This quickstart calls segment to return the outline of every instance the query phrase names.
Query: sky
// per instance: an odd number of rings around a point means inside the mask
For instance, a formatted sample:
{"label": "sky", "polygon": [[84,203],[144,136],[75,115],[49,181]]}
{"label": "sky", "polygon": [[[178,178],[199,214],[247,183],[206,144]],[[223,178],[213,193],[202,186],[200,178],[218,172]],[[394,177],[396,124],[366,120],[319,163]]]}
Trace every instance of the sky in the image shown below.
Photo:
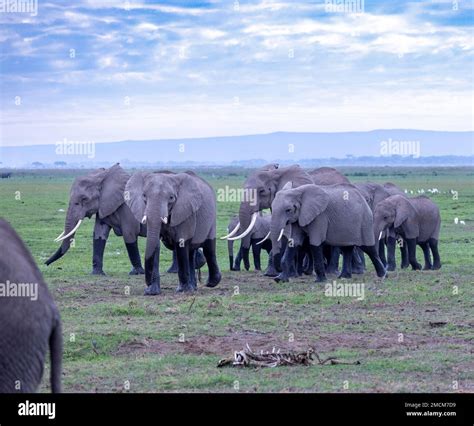
{"label": "sky", "polygon": [[366,0],[360,13],[333,12],[327,1],[176,1],[162,2],[102,0],[53,1],[38,0],[37,14],[0,12],[0,136],[2,145],[52,144],[62,140],[95,142],[256,134],[280,131],[318,132],[360,131],[388,128],[465,131],[473,129],[473,4],[471,0],[396,1]]}

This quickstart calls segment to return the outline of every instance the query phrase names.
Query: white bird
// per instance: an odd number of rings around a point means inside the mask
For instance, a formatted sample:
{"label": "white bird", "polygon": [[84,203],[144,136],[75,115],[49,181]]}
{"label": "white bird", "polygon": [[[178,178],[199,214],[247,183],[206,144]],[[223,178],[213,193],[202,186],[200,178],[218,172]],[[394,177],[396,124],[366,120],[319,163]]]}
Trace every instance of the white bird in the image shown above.
{"label": "white bird", "polygon": [[454,218],[454,223],[457,224],[459,223],[459,218],[455,217],[457,218]]}
{"label": "white bird", "polygon": [[466,224],[465,221],[460,221],[461,226],[462,225],[465,225]]}

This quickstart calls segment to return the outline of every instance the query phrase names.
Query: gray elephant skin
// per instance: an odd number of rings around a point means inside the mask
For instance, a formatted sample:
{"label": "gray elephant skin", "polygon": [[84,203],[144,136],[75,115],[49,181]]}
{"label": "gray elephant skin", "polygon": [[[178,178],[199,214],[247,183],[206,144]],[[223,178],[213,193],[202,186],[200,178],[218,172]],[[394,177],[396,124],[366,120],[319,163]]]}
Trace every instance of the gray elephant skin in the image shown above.
{"label": "gray elephant skin", "polygon": [[2,285],[19,285],[36,286],[36,296],[32,297],[33,293],[14,296],[10,293],[2,292],[0,296],[0,393],[30,393],[36,391],[42,379],[46,354],[50,349],[51,369],[50,383],[52,393],[61,392],[62,346],[62,337],[60,315],[45,282],[30,253],[20,238],[8,222],[0,219],[0,281]]}
{"label": "gray elephant skin", "polygon": [[282,273],[277,277],[277,281],[288,281],[288,266],[291,262],[296,252],[297,247],[301,245],[305,237],[308,237],[314,264],[314,268],[319,282],[326,280],[323,258],[322,244],[326,243],[334,247],[341,247],[345,259],[340,277],[351,278],[351,259],[354,246],[360,247],[370,258],[373,263],[379,277],[385,277],[385,269],[375,248],[375,240],[373,232],[373,218],[372,213],[365,199],[353,185],[346,184],[319,186],[313,184],[303,185],[293,189],[290,182],[282,190],[277,193],[272,205],[272,215],[271,234],[273,250],[275,256],[279,249],[278,241],[284,231],[293,243],[288,245],[282,263]]}
{"label": "gray elephant skin", "polygon": [[147,236],[145,258],[145,276],[146,286],[145,295],[156,295],[161,293],[159,271],[160,249],[160,238],[168,249],[176,249],[178,264],[178,275],[179,279],[178,292],[195,291],[197,287],[194,265],[195,251],[201,246],[209,269],[208,287],[214,287],[222,280],[216,258],[216,197],[213,188],[204,180],[192,172],[176,173],[162,171],[149,173],[143,172],[134,174],[127,183],[125,190],[128,195],[125,199],[136,219],[147,225]]}
{"label": "gray elephant skin", "polygon": [[[261,269],[261,250],[263,249],[268,253],[270,262],[271,245],[271,241],[268,237],[270,231],[271,215],[263,215],[259,214],[254,227],[249,235],[249,247],[245,247],[246,239],[242,239],[239,250],[234,263],[234,240],[228,240],[228,246],[229,266],[231,271],[240,271],[240,265],[242,261],[246,270],[250,270],[249,253],[250,247],[252,250],[255,270],[260,271]],[[228,232],[234,231],[239,223],[238,216],[233,216],[230,221],[228,227]]]}
{"label": "gray elephant skin", "polygon": [[95,214],[95,223],[93,235],[93,245],[92,274],[104,275],[103,266],[103,257],[106,244],[111,228],[117,236],[123,237],[132,268],[129,275],[135,275],[144,273],[141,263],[137,241],[139,235],[146,236],[146,229],[135,218],[124,199],[124,190],[130,175],[121,168],[119,164],[115,165],[108,169],[101,168],[94,171],[85,176],[77,177],[71,186],[69,204],[65,221],[64,231],[57,240],[62,242],[57,251],[45,262],[48,266],[62,257],[69,249],[73,238],[80,224],[85,217],[90,218]]}
{"label": "gray elephant skin", "polygon": [[[423,250],[425,262],[424,270],[441,269],[441,262],[438,249],[438,245],[441,222],[440,212],[438,206],[426,196],[422,196],[411,198],[400,195],[393,195],[377,204],[374,214],[374,231],[376,238],[388,228],[393,227],[396,233],[402,236],[406,242],[408,250],[408,258],[413,270],[421,269],[421,265],[417,262],[416,255],[416,246],[419,245]],[[433,257],[433,261],[431,261],[431,253]]]}

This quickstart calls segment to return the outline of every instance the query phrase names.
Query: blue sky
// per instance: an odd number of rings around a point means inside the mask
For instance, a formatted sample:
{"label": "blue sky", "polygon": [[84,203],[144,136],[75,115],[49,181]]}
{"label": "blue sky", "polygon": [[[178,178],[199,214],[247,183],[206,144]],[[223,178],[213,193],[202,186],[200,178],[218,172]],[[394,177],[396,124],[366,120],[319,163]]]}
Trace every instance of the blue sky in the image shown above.
{"label": "blue sky", "polygon": [[133,139],[179,138],[266,133],[276,131],[351,131],[384,128],[409,128],[439,130],[472,130],[473,47],[472,24],[473,2],[465,0],[453,1],[365,1],[363,14],[327,12],[325,1],[172,1],[168,2],[81,0],[72,2],[38,0],[38,16],[21,13],[0,13],[1,131],[2,143],[8,145],[53,144],[62,139],[99,142]]}

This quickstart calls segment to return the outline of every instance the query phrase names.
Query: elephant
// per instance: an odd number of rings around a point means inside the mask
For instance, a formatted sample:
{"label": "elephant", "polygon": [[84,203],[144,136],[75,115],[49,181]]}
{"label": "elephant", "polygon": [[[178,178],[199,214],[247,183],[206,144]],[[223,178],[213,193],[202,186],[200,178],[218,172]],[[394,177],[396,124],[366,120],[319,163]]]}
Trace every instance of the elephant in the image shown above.
{"label": "elephant", "polygon": [[280,249],[278,242],[285,232],[293,244],[288,244],[287,249],[281,262],[282,271],[275,281],[288,281],[289,275],[289,266],[296,253],[297,249],[308,236],[318,283],[326,280],[323,258],[322,244],[326,243],[334,247],[341,247],[345,259],[340,278],[351,278],[351,263],[350,259],[354,246],[360,247],[370,258],[379,277],[385,277],[386,272],[375,247],[375,240],[373,232],[373,215],[367,203],[356,187],[350,184],[343,184],[320,186],[313,184],[308,184],[293,188],[290,181],[276,195],[272,205],[271,238],[275,257]]}
{"label": "elephant", "polygon": [[57,393],[61,392],[62,350],[62,335],[60,314],[37,266],[28,249],[10,224],[5,219],[0,219],[0,239],[2,243],[0,247],[0,393],[31,393],[36,391],[42,379],[46,354],[49,348],[50,353],[51,371],[50,377],[51,391]]}
{"label": "elephant", "polygon": [[[399,187],[392,183],[386,183],[382,185],[374,182],[367,182],[363,183],[356,183],[355,185],[365,198],[373,213],[378,203],[391,196],[397,194],[405,196],[403,192]],[[394,271],[396,268],[395,251],[397,236],[392,227],[385,231],[383,237],[379,241],[379,256],[386,267],[388,271]],[[401,258],[402,260],[401,267],[404,268],[408,267],[408,253],[406,245],[402,243],[400,247]],[[387,246],[387,258],[385,254],[385,246]]]}
{"label": "elephant", "polygon": [[[286,183],[291,182],[294,188],[304,184],[309,184],[314,183],[310,175],[297,165],[293,165],[288,167],[268,168],[258,169],[247,178],[244,184],[244,189],[247,195],[246,199],[242,200],[239,211],[239,221],[237,231],[241,229],[240,235],[234,236],[233,231],[221,239],[233,240],[244,239],[245,248],[250,246],[245,239],[250,240],[250,234],[257,220],[258,214],[262,210],[271,208],[272,203],[278,191],[282,189]],[[278,256],[273,256],[272,266],[266,271],[265,275],[270,276],[276,276],[280,267],[280,257],[279,253]]]}
{"label": "elephant", "polygon": [[[271,262],[271,242],[268,238],[270,230],[271,215],[259,215],[250,235],[250,243],[254,260],[255,270],[260,271],[261,269],[261,262],[260,258],[261,250],[264,249],[269,254],[269,267]],[[243,239],[234,264],[233,246],[235,241],[228,240],[229,265],[231,271],[240,271],[240,264],[243,259],[245,269],[248,271],[250,269],[249,254],[249,248],[245,248],[243,245]],[[239,221],[237,216],[233,216],[229,222],[228,231],[234,230]]]}
{"label": "elephant", "polygon": [[196,291],[197,287],[194,265],[194,256],[197,249],[201,246],[210,272],[206,287],[216,287],[222,278],[216,258],[216,197],[213,188],[204,180],[191,171],[176,173],[165,171],[158,172],[143,172],[135,173],[126,184],[125,193],[129,195],[126,199],[127,204],[137,220],[147,225],[147,236],[145,258],[145,278],[146,286],[145,295],[157,295],[161,293],[159,271],[160,249],[160,237],[167,248],[177,250],[179,284],[176,292]]}
{"label": "elephant", "polygon": [[[441,268],[441,262],[438,250],[438,244],[441,222],[440,212],[438,206],[426,196],[420,196],[413,198],[409,198],[399,194],[388,197],[376,205],[374,213],[374,233],[377,239],[381,237],[387,228],[393,227],[396,233],[402,236],[406,242],[408,253],[409,262],[413,270],[417,270],[421,269],[421,265],[417,262],[416,255],[416,245],[419,245],[423,250],[425,262],[424,269],[428,270],[432,269],[436,270]],[[433,256],[433,262],[431,262],[430,250]]]}
{"label": "elephant", "polygon": [[146,236],[146,227],[136,220],[124,199],[125,186],[130,177],[118,163],[108,169],[101,168],[93,171],[87,175],[76,178],[70,190],[70,198],[65,223],[64,232],[55,240],[62,242],[60,247],[45,263],[49,265],[62,257],[69,249],[73,238],[82,221],[86,217],[90,218],[95,214],[95,223],[93,235],[92,275],[105,275],[103,269],[103,257],[106,244],[111,228],[115,234],[123,237],[132,268],[129,275],[136,275],[145,273],[141,263],[137,240],[138,236]]}
{"label": "elephant", "polygon": [[11,172],[5,172],[7,173],[2,173],[0,174],[0,178],[4,179],[8,179],[11,178],[12,174]]}
{"label": "elephant", "polygon": [[344,183],[350,184],[350,182],[346,176],[345,176],[336,169],[329,167],[323,167],[315,169],[308,172],[312,179],[314,184],[321,186],[331,185],[338,184],[346,184]]}

